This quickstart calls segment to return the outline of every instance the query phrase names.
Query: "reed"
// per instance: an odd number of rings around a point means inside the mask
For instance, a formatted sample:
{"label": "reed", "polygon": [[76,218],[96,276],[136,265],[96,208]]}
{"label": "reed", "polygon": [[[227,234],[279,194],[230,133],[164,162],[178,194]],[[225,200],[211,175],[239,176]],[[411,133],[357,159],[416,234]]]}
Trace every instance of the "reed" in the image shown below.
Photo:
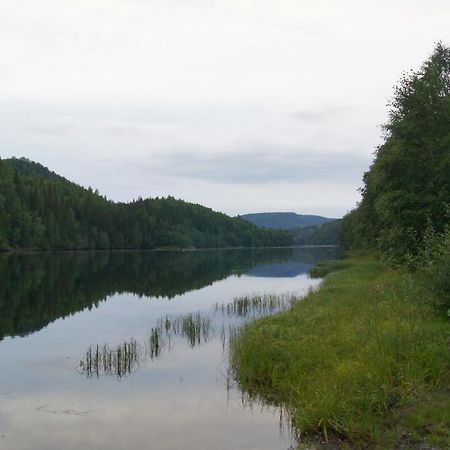
{"label": "reed", "polygon": [[100,347],[100,345],[90,346],[85,355],[85,359],[81,360],[78,366],[78,371],[84,374],[89,378],[95,377],[97,378],[101,375],[112,375],[121,378],[126,375],[132,373],[139,365],[141,355],[140,346],[134,338],[121,344],[112,349],[106,344]]}
{"label": "reed", "polygon": [[294,300],[295,296],[287,293],[279,295],[270,294],[256,295],[258,294],[244,296],[236,298],[231,302],[227,304],[220,304],[216,303],[214,306],[214,311],[230,317],[230,316],[234,316],[242,318],[252,318],[264,316],[283,311],[289,308]]}
{"label": "reed", "polygon": [[[155,325],[150,330],[148,338],[144,341],[144,345],[139,344],[134,338],[112,348],[108,344],[90,346],[85,355],[78,365],[78,371],[90,378],[105,375],[115,376],[119,379],[133,372],[147,359],[153,360],[159,358],[164,352],[172,350],[172,343],[176,337],[184,339],[192,349],[206,343],[215,336],[215,326],[209,314],[205,315],[200,312],[176,315],[166,315],[157,320]],[[262,295],[249,295],[237,298],[227,304],[215,304],[214,313],[221,312],[224,318],[220,330],[220,338],[223,352],[225,352],[229,341],[235,339],[243,322],[232,318],[247,320],[283,311],[292,305],[293,296],[288,294],[278,296],[269,294]]]}
{"label": "reed", "polygon": [[214,336],[214,328],[211,319],[208,317],[203,317],[200,312],[174,316],[167,315],[163,318],[159,319],[156,326],[157,329],[164,333],[167,339],[171,339],[175,336],[180,336],[186,339],[190,346],[194,347],[207,342]]}
{"label": "reed", "polygon": [[162,328],[156,327],[151,329],[149,340],[149,353],[151,360],[160,356],[163,349],[164,343],[164,333]]}

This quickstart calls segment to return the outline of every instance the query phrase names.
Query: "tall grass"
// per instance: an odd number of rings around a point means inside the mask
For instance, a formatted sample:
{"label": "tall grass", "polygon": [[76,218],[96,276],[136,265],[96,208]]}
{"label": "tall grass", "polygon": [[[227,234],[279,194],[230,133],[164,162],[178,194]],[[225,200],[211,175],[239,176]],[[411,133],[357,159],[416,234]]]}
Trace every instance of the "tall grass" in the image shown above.
{"label": "tall grass", "polygon": [[214,335],[214,328],[211,320],[209,317],[205,317],[199,312],[195,313],[190,313],[177,316],[171,316],[167,315],[157,321],[156,329],[163,333],[168,340],[175,336],[180,336],[186,339],[190,346],[193,347],[200,345],[202,342],[207,343]]}
{"label": "tall grass", "polygon": [[380,448],[390,448],[407,439],[412,441],[422,439],[424,434],[441,446],[449,439],[448,422],[450,363],[448,344],[448,322],[437,314],[427,300],[430,293],[410,275],[387,268],[378,261],[360,258],[348,261],[339,271],[328,275],[321,289],[281,314],[261,319],[244,327],[231,343],[230,367],[241,388],[250,396],[285,406],[292,414],[293,423],[300,432],[318,434],[326,438],[342,437],[358,446],[368,445]]}
{"label": "tall grass", "polygon": [[291,306],[292,302],[295,297],[291,294],[286,293],[281,295],[267,294],[260,295],[258,294],[248,295],[235,298],[231,303],[221,304],[215,303],[214,308],[215,312],[220,312],[225,315],[230,316],[236,316],[242,318],[253,318],[259,316],[266,316],[286,309]]}
{"label": "tall grass", "polygon": [[[216,328],[208,312],[204,313],[199,312],[176,315],[166,315],[157,320],[155,325],[150,330],[148,337],[143,344],[138,343],[134,338],[115,347],[111,347],[107,344],[102,346],[96,345],[89,347],[84,357],[77,366],[77,370],[90,378],[105,375],[111,375],[121,378],[133,372],[148,359],[153,360],[159,358],[166,351],[171,351],[175,337],[184,339],[191,348],[206,343],[216,335]],[[291,305],[292,296],[287,294],[279,296],[267,294],[263,295],[252,295],[236,298],[231,302],[226,304],[215,304],[213,310],[214,314],[220,313],[228,319],[227,327],[223,320],[220,329],[220,338],[223,352],[226,351],[228,340],[236,335],[240,323],[233,323],[233,318],[237,317],[242,321],[284,310]]]}
{"label": "tall grass", "polygon": [[90,346],[86,353],[84,360],[81,360],[77,369],[90,378],[99,376],[104,374],[111,375],[121,378],[135,370],[138,367],[141,356],[141,350],[139,345],[133,338],[128,342],[124,342],[112,349],[108,345],[98,346]]}
{"label": "tall grass", "polygon": [[148,359],[152,360],[160,357],[165,349],[170,350],[173,338],[178,336],[185,339],[192,348],[207,342],[214,336],[214,330],[210,317],[203,317],[199,312],[173,316],[166,316],[158,320],[155,326],[151,328],[148,338],[143,344],[138,343],[134,338],[124,342],[115,347],[111,347],[107,344],[90,346],[86,352],[85,356],[76,367],[77,371],[84,374],[89,378],[105,375],[115,376],[119,379],[133,372],[144,362]]}
{"label": "tall grass", "polygon": [[152,328],[150,334],[148,341],[149,345],[147,354],[148,353],[151,359],[159,357],[161,355],[165,342],[163,332],[161,327],[155,327],[157,328]]}

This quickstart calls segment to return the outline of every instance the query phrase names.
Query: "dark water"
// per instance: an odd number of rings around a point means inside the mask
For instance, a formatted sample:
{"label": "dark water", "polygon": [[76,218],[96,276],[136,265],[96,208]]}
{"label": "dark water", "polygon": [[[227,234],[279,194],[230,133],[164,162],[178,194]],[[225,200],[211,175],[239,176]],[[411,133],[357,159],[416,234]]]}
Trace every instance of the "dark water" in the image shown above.
{"label": "dark water", "polygon": [[[307,270],[318,261],[336,257],[335,249],[308,248],[187,252],[138,252],[8,255],[0,256],[0,449],[175,449],[288,449],[295,443],[287,430],[280,429],[280,412],[271,407],[243,405],[240,392],[227,380],[227,339],[234,328],[252,316],[275,311],[283,305],[274,303],[270,294],[304,294],[319,282],[308,277]],[[263,296],[253,309],[244,303],[233,303],[234,298],[245,296]]]}

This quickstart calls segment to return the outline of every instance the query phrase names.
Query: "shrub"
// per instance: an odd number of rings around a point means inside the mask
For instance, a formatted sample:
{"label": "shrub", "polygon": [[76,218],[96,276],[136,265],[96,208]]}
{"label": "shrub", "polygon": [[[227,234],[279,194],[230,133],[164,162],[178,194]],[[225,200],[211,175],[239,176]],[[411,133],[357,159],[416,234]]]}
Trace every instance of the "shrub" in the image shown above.
{"label": "shrub", "polygon": [[430,290],[437,304],[445,309],[450,316],[450,227],[447,227],[446,232],[439,234],[429,233],[425,241],[425,247],[420,257],[426,282],[429,283]]}

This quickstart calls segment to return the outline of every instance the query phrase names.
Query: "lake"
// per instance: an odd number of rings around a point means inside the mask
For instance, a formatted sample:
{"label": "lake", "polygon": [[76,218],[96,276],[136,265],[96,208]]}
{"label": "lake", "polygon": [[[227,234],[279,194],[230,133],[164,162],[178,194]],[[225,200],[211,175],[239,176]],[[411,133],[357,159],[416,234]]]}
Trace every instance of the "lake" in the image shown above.
{"label": "lake", "polygon": [[[277,248],[272,249],[142,252],[102,252],[15,254],[0,256],[0,448],[6,450],[150,449],[285,450],[295,446],[295,440],[280,418],[280,410],[269,406],[249,404],[228,375],[228,339],[242,323],[260,315],[274,313],[286,307],[290,294],[303,295],[320,283],[306,274],[317,261],[336,258],[338,250],[331,248]],[[273,294],[283,294],[280,302]]]}

